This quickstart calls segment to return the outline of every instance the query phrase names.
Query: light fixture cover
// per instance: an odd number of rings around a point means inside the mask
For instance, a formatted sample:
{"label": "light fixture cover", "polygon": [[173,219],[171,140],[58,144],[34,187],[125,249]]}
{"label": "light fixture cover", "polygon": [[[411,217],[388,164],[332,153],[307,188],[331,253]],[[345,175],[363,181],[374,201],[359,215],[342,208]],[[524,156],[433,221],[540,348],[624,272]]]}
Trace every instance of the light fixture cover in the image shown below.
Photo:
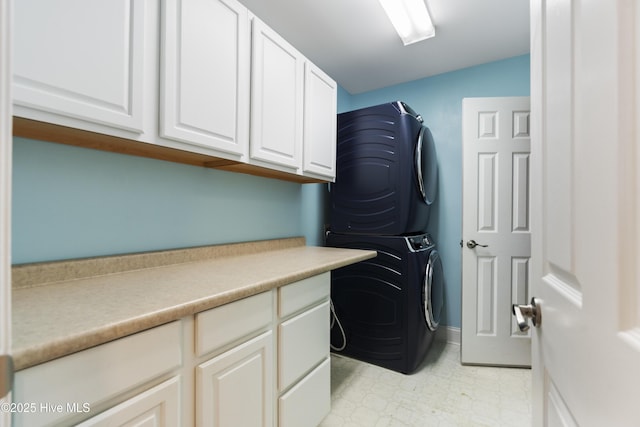
{"label": "light fixture cover", "polygon": [[379,0],[379,1],[403,42],[405,46],[416,42],[430,38],[435,36],[435,29],[425,4],[423,0]]}

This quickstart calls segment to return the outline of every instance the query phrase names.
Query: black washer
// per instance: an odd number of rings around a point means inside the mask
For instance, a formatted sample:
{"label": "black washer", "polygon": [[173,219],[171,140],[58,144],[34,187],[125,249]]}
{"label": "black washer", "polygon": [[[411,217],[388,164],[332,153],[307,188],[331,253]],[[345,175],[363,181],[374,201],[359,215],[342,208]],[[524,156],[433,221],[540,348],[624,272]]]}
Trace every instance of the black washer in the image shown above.
{"label": "black washer", "polygon": [[344,331],[346,346],[337,327],[332,329],[332,345],[338,348],[345,347],[339,353],[406,374],[412,373],[421,363],[432,343],[441,317],[444,299],[444,279],[441,261],[435,245],[428,234],[419,234],[407,236],[376,236],[327,233],[327,246],[376,250],[378,257],[335,270],[332,274],[331,294],[336,314]]}

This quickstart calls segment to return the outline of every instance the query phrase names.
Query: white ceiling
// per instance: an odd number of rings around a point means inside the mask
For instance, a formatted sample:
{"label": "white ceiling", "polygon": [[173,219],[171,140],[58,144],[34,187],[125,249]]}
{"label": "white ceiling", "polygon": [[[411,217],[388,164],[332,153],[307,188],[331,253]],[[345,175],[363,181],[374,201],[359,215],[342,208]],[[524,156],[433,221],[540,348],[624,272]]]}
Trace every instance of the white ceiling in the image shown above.
{"label": "white ceiling", "polygon": [[527,53],[529,52],[529,0],[425,0],[436,29],[436,37],[404,47],[377,0],[239,0],[248,8],[338,82],[347,91],[354,94]]}

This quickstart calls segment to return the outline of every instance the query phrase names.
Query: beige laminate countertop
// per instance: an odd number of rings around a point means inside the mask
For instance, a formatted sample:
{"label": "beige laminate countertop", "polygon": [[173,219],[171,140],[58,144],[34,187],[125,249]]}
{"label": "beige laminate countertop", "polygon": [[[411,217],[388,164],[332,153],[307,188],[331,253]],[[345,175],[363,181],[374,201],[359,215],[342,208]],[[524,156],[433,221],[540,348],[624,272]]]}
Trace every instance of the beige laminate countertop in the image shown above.
{"label": "beige laminate countertop", "polygon": [[[13,353],[15,369],[19,370],[91,347],[190,315],[309,277],[376,256],[376,251],[371,251],[305,246],[302,237],[269,241],[162,252],[158,253],[20,266],[13,267],[12,313],[13,321]],[[50,277],[63,280],[46,283],[40,283]]]}

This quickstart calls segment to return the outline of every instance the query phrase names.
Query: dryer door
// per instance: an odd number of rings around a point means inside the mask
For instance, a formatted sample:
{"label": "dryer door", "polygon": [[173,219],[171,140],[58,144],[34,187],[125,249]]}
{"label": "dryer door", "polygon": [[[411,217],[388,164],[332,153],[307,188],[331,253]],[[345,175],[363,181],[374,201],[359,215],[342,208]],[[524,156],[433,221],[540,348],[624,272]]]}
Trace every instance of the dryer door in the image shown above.
{"label": "dryer door", "polygon": [[418,138],[415,150],[415,165],[419,191],[424,201],[427,205],[431,205],[435,200],[437,193],[438,170],[435,146],[431,132],[427,127],[422,125]]}
{"label": "dryer door", "polygon": [[425,320],[429,329],[432,331],[436,330],[440,322],[442,310],[444,303],[444,279],[442,263],[438,252],[435,249],[431,251],[426,267],[423,294],[423,300]]}

